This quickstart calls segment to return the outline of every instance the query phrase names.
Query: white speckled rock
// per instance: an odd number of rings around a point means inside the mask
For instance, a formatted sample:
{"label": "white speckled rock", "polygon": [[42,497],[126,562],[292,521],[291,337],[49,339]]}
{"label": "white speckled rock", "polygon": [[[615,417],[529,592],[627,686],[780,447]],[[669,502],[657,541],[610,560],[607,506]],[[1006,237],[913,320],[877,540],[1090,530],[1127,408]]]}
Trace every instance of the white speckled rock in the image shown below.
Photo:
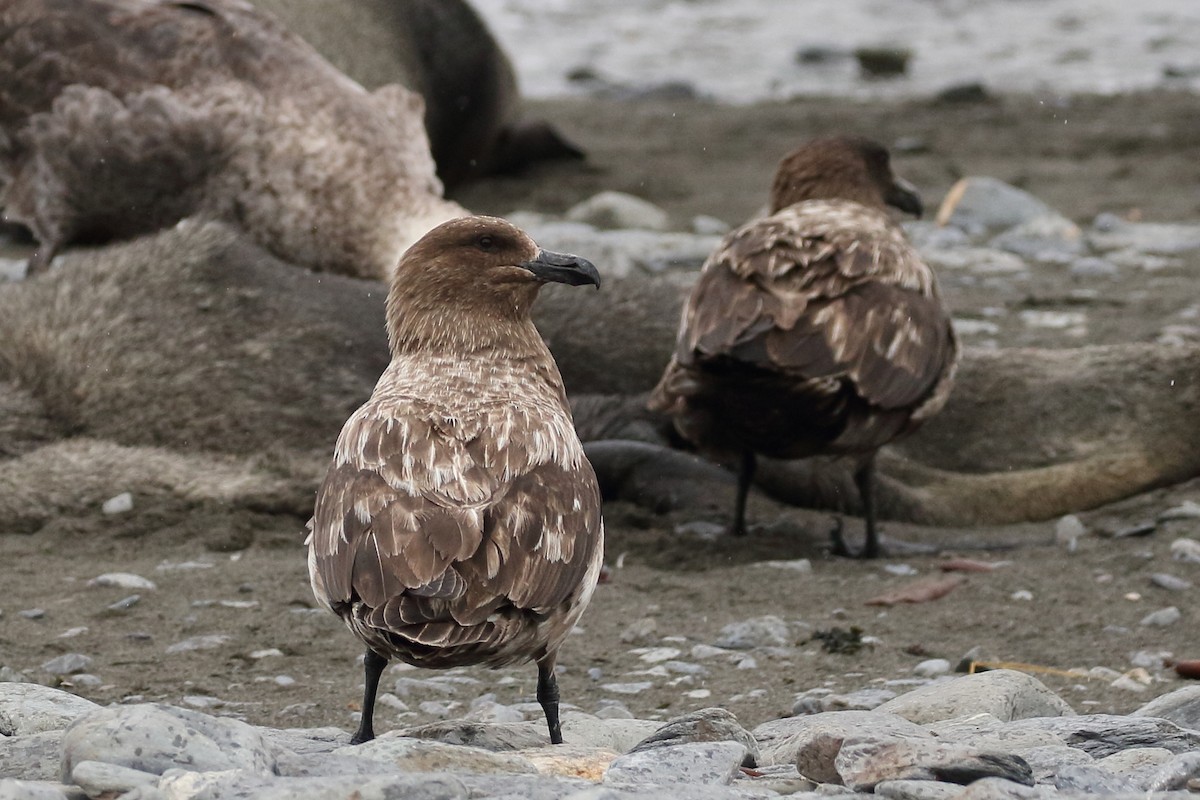
{"label": "white speckled rock", "polygon": [[61,774],[62,744],[63,732],[56,730],[11,737],[0,736],[0,778],[6,778],[43,781],[57,781]]}
{"label": "white speckled rock", "polygon": [[923,724],[986,712],[1003,721],[1035,717],[1061,716],[1075,714],[1069,705],[1035,678],[1013,670],[993,670],[935,683],[904,694],[880,706],[877,710],[895,714],[916,723]]}
{"label": "white speckled rock", "polygon": [[54,783],[32,780],[0,779],[0,797],[4,800],[68,800],[68,795],[64,792],[66,788]]}
{"label": "white speckled rock", "polygon": [[794,645],[794,636],[788,624],[778,616],[766,615],[728,624],[723,627],[714,645],[720,648],[738,650],[745,650],[760,647],[784,647]]}
{"label": "white speckled rock", "polygon": [[611,763],[604,779],[606,784],[624,785],[631,784],[649,784],[667,787],[683,784],[707,784],[728,785],[739,771],[746,750],[740,743],[722,741],[684,744],[649,749],[626,754]]}
{"label": "white speckled rock", "polygon": [[0,736],[20,736],[47,731],[63,730],[80,716],[98,708],[97,704],[64,691],[31,683],[10,683],[0,682]]}
{"label": "white speckled rock", "polygon": [[66,731],[63,740],[63,775],[71,775],[76,764],[86,761],[96,761],[157,774],[174,767],[205,771],[244,769],[265,774],[273,773],[277,750],[253,727],[237,720],[213,717],[199,712],[156,704],[141,704],[97,709],[77,719]]}

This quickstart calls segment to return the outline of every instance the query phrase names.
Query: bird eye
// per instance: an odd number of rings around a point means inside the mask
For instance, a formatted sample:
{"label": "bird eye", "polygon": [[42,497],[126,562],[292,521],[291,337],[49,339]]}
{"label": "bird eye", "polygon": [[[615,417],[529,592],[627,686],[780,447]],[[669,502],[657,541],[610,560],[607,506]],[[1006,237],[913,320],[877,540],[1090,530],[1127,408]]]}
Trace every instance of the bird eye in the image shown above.
{"label": "bird eye", "polygon": [[479,248],[485,251],[489,251],[493,249],[495,243],[493,236],[485,235],[478,238],[477,243]]}

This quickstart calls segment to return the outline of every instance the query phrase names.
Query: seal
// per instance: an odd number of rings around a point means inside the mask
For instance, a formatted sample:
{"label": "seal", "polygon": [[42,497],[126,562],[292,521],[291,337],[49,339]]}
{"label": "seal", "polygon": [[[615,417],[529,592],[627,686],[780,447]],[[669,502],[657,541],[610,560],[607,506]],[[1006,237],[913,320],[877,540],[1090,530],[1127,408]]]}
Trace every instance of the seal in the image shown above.
{"label": "seal", "polygon": [[325,0],[253,0],[255,5],[272,12],[346,74],[371,90],[396,81],[424,97],[426,107],[425,124],[440,177],[448,189],[488,174],[517,172],[535,162],[551,159],[582,159],[585,153],[545,120],[524,118],[519,89],[512,63],[477,12],[464,0],[357,0],[352,3],[330,3]]}
{"label": "seal", "polygon": [[0,203],[8,220],[28,226],[40,245],[29,267],[36,274],[66,244],[122,239],[168,226],[187,216],[232,222],[281,259],[317,270],[381,279],[389,274],[403,250],[433,225],[467,212],[444,199],[424,129],[421,96],[394,84],[370,93],[341,73],[280,22],[241,0],[10,0],[0,12],[0,73],[8,76],[0,90]]}

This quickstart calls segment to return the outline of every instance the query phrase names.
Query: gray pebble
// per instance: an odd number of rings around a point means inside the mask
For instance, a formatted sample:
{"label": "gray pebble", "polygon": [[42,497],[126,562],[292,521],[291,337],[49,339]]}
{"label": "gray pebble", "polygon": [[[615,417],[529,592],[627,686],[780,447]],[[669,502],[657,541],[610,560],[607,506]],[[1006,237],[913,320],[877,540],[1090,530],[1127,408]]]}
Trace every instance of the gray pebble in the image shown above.
{"label": "gray pebble", "polygon": [[630,623],[619,635],[620,641],[627,643],[639,643],[649,641],[656,637],[657,629],[657,624],[655,619],[650,617],[644,617]]}
{"label": "gray pebble", "polygon": [[1070,263],[1069,272],[1072,276],[1086,278],[1116,278],[1119,274],[1119,267],[1110,260],[1097,257],[1085,257],[1076,259]]}
{"label": "gray pebble", "polygon": [[1107,795],[1137,792],[1139,787],[1128,779],[1097,766],[1087,765],[1065,765],[1056,771],[1053,782],[1054,788],[1073,793],[1096,794]]}
{"label": "gray pebble", "polygon": [[1183,752],[1200,747],[1200,732],[1185,729],[1167,720],[1148,716],[1125,716],[1097,714],[1089,715],[1029,718],[1011,722],[1008,729],[1016,731],[1039,730],[1053,733],[1069,745],[1080,749],[1095,758],[1103,758],[1121,750],[1137,747],[1162,747],[1174,753]]}
{"label": "gray pebble", "polygon": [[17,612],[20,617],[31,620],[38,620],[43,619],[46,615],[45,610],[40,608],[33,608],[31,609],[21,610]]}
{"label": "gray pebble", "polygon": [[661,747],[668,747],[688,743],[727,741],[740,743],[744,747],[745,756],[741,762],[742,766],[753,767],[758,764],[759,750],[756,740],[738,721],[735,715],[723,708],[702,709],[672,718],[658,730],[635,745],[630,752],[636,752]]}
{"label": "gray pebble", "polygon": [[1151,582],[1158,587],[1172,591],[1186,591],[1192,587],[1192,582],[1166,573],[1155,573],[1150,576]]}
{"label": "gray pebble", "polygon": [[0,736],[25,736],[42,732],[63,730],[79,717],[98,708],[97,704],[62,690],[30,683],[14,682],[0,683]]}
{"label": "gray pebble", "polygon": [[1154,717],[1170,721],[1184,728],[1200,731],[1200,684],[1194,684],[1177,689],[1154,699],[1134,711],[1133,716]]}
{"label": "gray pebble", "polygon": [[68,788],[51,782],[34,779],[23,780],[9,779],[0,779],[0,798],[7,800],[68,800],[68,796],[64,790]]}
{"label": "gray pebble", "polygon": [[411,738],[392,732],[365,743],[340,748],[333,751],[335,755],[362,758],[393,764],[408,772],[472,772],[480,774],[508,774],[537,773],[536,767],[527,759],[511,753],[492,752],[481,748]]}
{"label": "gray pebble", "polygon": [[113,587],[134,590],[154,591],[158,588],[155,583],[147,579],[132,573],[116,572],[99,575],[86,583],[90,587]]}
{"label": "gray pebble", "polygon": [[223,634],[215,634],[192,637],[166,647],[166,654],[175,654],[191,652],[199,650],[216,649],[227,643],[231,637]]}
{"label": "gray pebble", "polygon": [[110,515],[114,515],[126,513],[133,509],[133,496],[128,492],[127,491],[110,498],[103,503],[101,509],[103,514]]}
{"label": "gray pebble", "polygon": [[950,672],[952,666],[948,660],[944,659],[929,659],[919,663],[913,668],[913,672],[922,677],[932,678],[947,674]]}
{"label": "gray pebble", "polygon": [[131,608],[141,601],[140,595],[135,594],[126,597],[107,606],[107,610],[114,612],[122,612]]}
{"label": "gray pebble", "polygon": [[1178,608],[1174,606],[1169,606],[1146,615],[1140,622],[1141,625],[1146,626],[1164,627],[1172,625],[1180,620],[1182,615]]}
{"label": "gray pebble", "polygon": [[50,674],[60,676],[83,672],[91,666],[93,660],[87,655],[76,653],[66,653],[43,663],[41,669]]}
{"label": "gray pebble", "polygon": [[[714,643],[716,647],[735,650],[746,650],[766,646],[784,647],[794,644],[794,639],[790,628],[784,620],[774,615],[763,616],[729,624],[723,627],[718,638]],[[693,649],[693,656],[697,655]]]}
{"label": "gray pebble", "polygon": [[1028,717],[1050,717],[1074,713],[1068,704],[1032,676],[1012,670],[999,669],[983,672],[938,682],[906,693],[880,706],[877,711],[893,713],[917,723],[929,723],[970,714],[989,713],[1003,721]]}
{"label": "gray pebble", "polygon": [[669,230],[669,218],[666,212],[655,205],[639,197],[616,191],[603,191],[575,205],[566,212],[566,219],[573,222],[582,222],[601,229],[637,229],[659,231]]}
{"label": "gray pebble", "polygon": [[952,213],[945,215],[939,211],[939,221],[964,230],[969,233],[979,231],[1002,231],[1032,220],[1055,215],[1054,211],[1043,201],[1029,193],[995,178],[984,176],[972,176],[961,180],[951,190],[948,196],[959,194],[958,202],[954,205]]}

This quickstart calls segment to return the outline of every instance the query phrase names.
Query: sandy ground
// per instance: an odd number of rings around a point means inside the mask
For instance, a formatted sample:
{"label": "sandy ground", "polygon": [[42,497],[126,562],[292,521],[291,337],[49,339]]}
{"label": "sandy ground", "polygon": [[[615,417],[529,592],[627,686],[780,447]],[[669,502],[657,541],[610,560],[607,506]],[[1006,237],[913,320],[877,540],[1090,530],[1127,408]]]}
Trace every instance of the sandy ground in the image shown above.
{"label": "sandy ground", "polygon": [[[674,531],[687,517],[663,518],[626,506],[607,508],[612,574],[561,655],[563,699],[589,712],[618,699],[637,716],[661,718],[708,705],[726,705],[748,725],[789,713],[798,692],[823,687],[842,692],[912,678],[912,667],[928,657],[957,661],[972,647],[985,659],[1025,662],[1053,670],[1100,667],[1126,672],[1137,650],[1198,658],[1196,587],[1177,593],[1151,584],[1151,574],[1167,572],[1200,585],[1200,565],[1170,561],[1169,546],[1178,536],[1200,537],[1200,519],[1164,523],[1145,538],[1084,537],[1073,554],[1054,542],[1054,522],[982,531],[927,529],[888,523],[886,534],[1005,564],[990,573],[973,573],[952,593],[931,603],[881,608],[864,601],[915,579],[884,568],[904,563],[921,578],[937,574],[940,557],[915,555],[866,564],[830,558],[824,551],[831,515],[799,511],[778,522],[751,508],[759,529],[745,541],[713,541]],[[98,683],[69,682],[79,694],[104,703],[133,697],[208,707],[262,724],[351,726],[360,693],[359,646],[332,616],[312,610],[301,545],[304,519],[231,513],[219,508],[151,507],[139,502],[128,514],[57,520],[34,535],[0,534],[0,664],[50,683],[40,664],[64,652],[86,653]],[[1023,186],[1082,223],[1104,210],[1154,220],[1195,221],[1200,211],[1200,142],[1193,133],[1198,97],[1157,94],[1101,99],[1080,98],[1050,109],[1035,98],[1015,98],[968,106],[862,105],[816,101],[735,109],[698,103],[621,105],[599,101],[561,101],[536,104],[592,153],[586,165],[559,165],[466,188],[457,198],[481,213],[536,209],[557,212],[603,188],[630,191],[658,203],[682,223],[699,213],[738,222],[761,205],[775,161],[800,138],[831,130],[867,132],[890,144],[903,137],[922,144],[919,152],[897,154],[896,166],[934,202],[962,174],[989,174]],[[1131,277],[1103,289],[1120,300],[1119,313],[1098,313],[1085,338],[1064,341],[1062,331],[1027,332],[1020,344],[1064,346],[1093,341],[1152,340],[1167,314],[1196,300],[1194,269],[1179,268]],[[501,671],[466,670],[453,694],[421,689],[401,698],[411,710],[380,708],[379,729],[465,714],[470,701],[488,691],[505,705],[533,698],[535,670],[525,666]],[[723,625],[770,613],[790,622],[795,648],[753,652],[753,660],[693,656],[692,646],[715,642]],[[1038,674],[1081,712],[1126,712],[1182,683],[1167,672],[1142,692],[1111,688],[1108,680],[1067,677],[1050,672]],[[1200,501],[1200,485],[1194,482],[1081,515],[1088,528],[1113,531],[1149,520],[1188,499]],[[817,631],[855,626],[875,642],[854,654],[830,654],[809,638]],[[678,649],[672,659],[704,666],[705,675],[639,675],[652,666],[635,647]],[[958,316],[1012,300],[966,286],[946,288]],[[115,571],[137,573],[157,583],[155,591],[87,586],[89,578]],[[1062,272],[1037,276],[1043,291],[1065,297],[1076,284]],[[1174,604],[1183,618],[1166,628],[1139,624],[1145,614]],[[196,636],[227,636],[211,648],[168,654],[168,647]],[[622,632],[644,618],[655,621],[649,639],[622,641]],[[809,558],[812,572],[800,572],[760,562]],[[605,686],[644,681],[654,688],[628,695]],[[122,611],[107,607],[134,593],[141,599]],[[45,613],[35,620],[19,613],[37,607]]]}

